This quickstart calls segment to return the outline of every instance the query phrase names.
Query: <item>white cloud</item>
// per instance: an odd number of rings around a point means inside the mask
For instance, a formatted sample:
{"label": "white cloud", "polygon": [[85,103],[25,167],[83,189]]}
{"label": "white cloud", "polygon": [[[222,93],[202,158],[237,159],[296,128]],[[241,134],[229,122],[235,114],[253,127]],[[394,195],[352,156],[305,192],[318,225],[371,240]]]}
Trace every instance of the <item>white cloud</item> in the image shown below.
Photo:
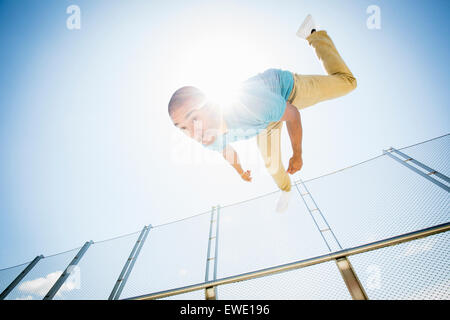
{"label": "white cloud", "polygon": [[[62,271],[57,271],[47,275],[43,278],[39,278],[21,283],[18,288],[21,292],[30,294],[42,297],[44,297],[55,283],[62,273]],[[60,296],[64,292],[70,291],[76,288],[78,288],[75,282],[71,281],[66,281],[61,287],[55,296]],[[24,298],[28,299],[32,299],[32,296],[25,296],[25,297],[18,298],[22,300]]]}
{"label": "white cloud", "polygon": [[33,297],[30,295],[26,296],[23,296],[15,299],[18,300],[33,300]]}

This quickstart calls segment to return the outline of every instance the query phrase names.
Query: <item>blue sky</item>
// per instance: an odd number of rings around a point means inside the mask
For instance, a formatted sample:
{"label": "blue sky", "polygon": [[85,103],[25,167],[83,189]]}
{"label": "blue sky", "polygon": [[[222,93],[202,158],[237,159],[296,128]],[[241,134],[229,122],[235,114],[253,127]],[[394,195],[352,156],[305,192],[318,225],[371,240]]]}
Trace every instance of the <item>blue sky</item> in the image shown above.
{"label": "blue sky", "polygon": [[[0,1],[1,41],[0,64],[0,269],[27,261],[39,254],[47,255],[81,246],[87,240],[100,240],[139,230],[146,224],[157,225],[208,210],[212,205],[233,203],[275,190],[275,185],[265,171],[253,140],[235,144],[243,156],[243,168],[253,170],[254,179],[251,184],[243,182],[219,156],[183,138],[172,125],[167,114],[167,103],[172,93],[180,86],[190,84],[211,88],[224,81],[239,81],[272,67],[307,74],[324,74],[322,66],[306,43],[294,35],[305,15],[311,13],[322,27],[327,30],[358,81],[358,89],[347,96],[302,110],[304,168],[295,176],[308,179],[378,155],[389,146],[400,147],[449,133],[448,91],[449,29],[448,14],[450,5],[448,1],[298,1],[102,1],[22,1]],[[66,29],[66,7],[76,3],[81,9],[81,30]],[[381,30],[367,29],[367,7],[374,4],[381,8]],[[186,161],[179,158],[183,145],[191,146],[200,160]],[[285,129],[283,135],[283,158],[285,165],[290,157],[290,143]]]}

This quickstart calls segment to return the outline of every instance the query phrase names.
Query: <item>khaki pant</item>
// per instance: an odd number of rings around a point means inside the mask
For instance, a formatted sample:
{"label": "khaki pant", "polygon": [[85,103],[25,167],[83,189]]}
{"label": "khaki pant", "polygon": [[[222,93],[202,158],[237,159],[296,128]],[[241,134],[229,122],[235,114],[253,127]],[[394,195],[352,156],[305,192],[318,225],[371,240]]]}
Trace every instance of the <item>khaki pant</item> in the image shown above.
{"label": "khaki pant", "polygon": [[[332,41],[325,31],[317,31],[310,35],[307,39],[309,43],[315,50],[319,60],[321,60],[328,75],[303,75],[294,73],[294,85],[291,93],[289,97],[288,102],[300,110],[313,105],[319,102],[339,97],[344,95],[356,88],[356,79],[343,61]],[[281,131],[283,123],[279,121],[270,123],[266,129],[257,136],[257,142],[267,169],[280,189],[286,191],[290,191],[291,187],[291,183],[290,178],[283,165],[281,160]]]}

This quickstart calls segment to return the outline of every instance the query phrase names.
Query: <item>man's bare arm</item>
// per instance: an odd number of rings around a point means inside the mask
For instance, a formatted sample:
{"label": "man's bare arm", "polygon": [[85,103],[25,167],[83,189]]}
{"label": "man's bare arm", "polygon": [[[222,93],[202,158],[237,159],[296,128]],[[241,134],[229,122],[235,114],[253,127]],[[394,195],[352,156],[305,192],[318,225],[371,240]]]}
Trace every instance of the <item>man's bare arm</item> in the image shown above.
{"label": "man's bare arm", "polygon": [[299,112],[297,108],[288,103],[287,103],[284,115],[280,120],[282,121],[286,121],[286,124],[290,139],[293,152],[293,155],[290,160],[288,169],[286,171],[291,174],[293,174],[301,169],[303,165],[302,156],[302,130],[301,117]]}
{"label": "man's bare arm", "polygon": [[239,158],[237,152],[229,145],[227,145],[224,149],[222,153],[224,158],[228,161],[241,177],[243,180],[247,181],[251,181],[251,173],[248,169],[245,173],[240,164]]}

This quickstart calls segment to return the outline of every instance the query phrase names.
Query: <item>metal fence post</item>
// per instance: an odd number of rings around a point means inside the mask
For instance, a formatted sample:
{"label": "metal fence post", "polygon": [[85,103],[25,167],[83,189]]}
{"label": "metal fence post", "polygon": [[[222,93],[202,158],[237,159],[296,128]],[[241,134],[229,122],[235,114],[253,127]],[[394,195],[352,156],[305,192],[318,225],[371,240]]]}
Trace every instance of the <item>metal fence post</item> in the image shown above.
{"label": "metal fence post", "polygon": [[343,257],[335,260],[342,277],[346,285],[349,292],[354,300],[368,300],[368,297],[351,264],[347,257]]}
{"label": "metal fence post", "polygon": [[[216,280],[217,274],[218,245],[219,227],[219,220],[220,206],[212,207],[211,214],[209,235],[208,242],[207,256],[206,265],[205,278],[205,282],[209,281],[209,271],[210,261],[214,260],[213,280]],[[205,288],[205,300],[217,300],[217,288],[213,286]],[[215,238],[214,255],[215,256],[211,256],[211,240]],[[214,221],[216,224],[216,229],[215,236],[212,236],[213,225]],[[216,217],[214,220],[214,214],[216,211]]]}
{"label": "metal fence post", "polygon": [[205,278],[205,282],[207,282],[209,278],[209,265],[211,248],[211,243],[213,226],[213,222],[215,207],[213,206],[211,210],[210,223],[209,233],[208,240],[207,256],[206,265]]}
{"label": "metal fence post", "polygon": [[[434,175],[450,184],[450,178],[418,161],[407,155],[391,147],[387,150],[383,150],[383,153],[420,175],[450,193],[450,188],[436,179],[435,179],[430,176]],[[410,162],[423,169],[428,170],[427,174],[406,162]],[[391,154],[394,153],[402,157],[406,159],[404,161],[398,157]]]}
{"label": "metal fence post", "polygon": [[119,297],[124,287],[129,275],[130,274],[136,260],[143,245],[152,226],[150,225],[148,226],[144,226],[126,262],[118,278],[108,299],[111,300],[115,300],[119,299]]}
{"label": "metal fence post", "polygon": [[41,259],[45,256],[39,255],[34,258],[27,266],[11,283],[0,295],[0,300],[4,300],[5,298],[17,285],[39,261]]}
{"label": "metal fence post", "polygon": [[43,300],[52,300],[55,295],[70,275],[70,271],[71,267],[76,266],[85,253],[93,242],[92,240],[90,241],[85,243],[83,246],[70,263],[46,295]]}
{"label": "metal fence post", "polygon": [[[304,182],[300,178],[300,182],[305,191],[305,192],[300,191],[297,184],[295,184],[296,188],[312,218],[314,223],[329,251],[332,252],[332,247],[342,250],[342,246],[335,235],[331,227],[328,223]],[[336,264],[352,298],[356,300],[367,300],[368,297],[351,264],[347,257],[340,257],[339,259],[335,259]],[[316,208],[310,208],[305,198],[308,196],[311,200],[315,207]],[[329,233],[334,241],[328,241],[324,234]],[[326,228],[321,229],[321,228],[318,222],[321,219]]]}
{"label": "metal fence post", "polygon": [[217,274],[218,256],[218,252],[219,234],[219,228],[220,210],[220,205],[217,206],[216,219],[216,226],[215,245],[215,250],[214,269],[213,280],[216,280],[217,278]]}

